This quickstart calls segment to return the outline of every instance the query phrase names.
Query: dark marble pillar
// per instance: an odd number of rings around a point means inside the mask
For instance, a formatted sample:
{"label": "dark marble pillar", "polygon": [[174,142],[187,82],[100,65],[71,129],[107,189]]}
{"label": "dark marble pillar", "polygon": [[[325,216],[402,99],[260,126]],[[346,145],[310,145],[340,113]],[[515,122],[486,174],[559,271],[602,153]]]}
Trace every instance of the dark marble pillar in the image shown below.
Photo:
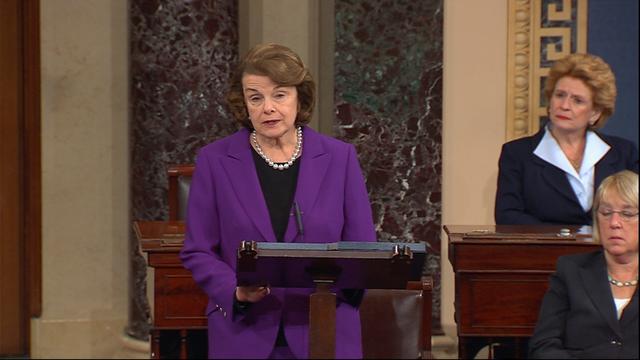
{"label": "dark marble pillar", "polygon": [[338,137],[356,145],[372,203],[379,241],[406,242],[426,241],[428,249],[428,257],[424,271],[434,277],[433,308],[434,333],[441,332],[440,317],[440,257],[442,146],[442,35],[443,17],[441,0],[367,0],[335,0],[336,43],[335,48],[335,97],[336,115],[334,130]]}
{"label": "dark marble pillar", "polygon": [[[170,164],[193,163],[197,149],[205,144],[234,132],[237,128],[228,111],[224,99],[228,79],[238,57],[237,0],[195,0],[191,1],[157,0],[130,0],[130,62],[132,116],[131,129],[131,212],[132,220],[166,220],[168,216],[166,170]],[[132,232],[130,238],[131,259],[129,323],[126,332],[135,338],[147,340],[150,321],[149,305],[146,293],[146,264]]]}

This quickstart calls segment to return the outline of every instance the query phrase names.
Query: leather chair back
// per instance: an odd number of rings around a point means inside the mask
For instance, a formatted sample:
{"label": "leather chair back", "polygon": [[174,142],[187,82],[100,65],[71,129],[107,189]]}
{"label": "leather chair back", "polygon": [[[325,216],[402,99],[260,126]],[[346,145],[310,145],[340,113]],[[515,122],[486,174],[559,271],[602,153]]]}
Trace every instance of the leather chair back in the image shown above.
{"label": "leather chair back", "polygon": [[362,329],[363,355],[365,359],[405,359],[429,357],[431,346],[431,295],[432,285],[430,277],[425,277],[422,282],[417,281],[408,283],[408,290],[396,289],[368,289],[365,294],[360,307],[360,314]]}
{"label": "leather chair back", "polygon": [[178,165],[170,166],[168,170],[168,192],[169,214],[169,220],[183,220],[185,219],[189,190],[191,183],[191,179],[194,169],[194,165],[190,164],[186,164],[184,165]]}

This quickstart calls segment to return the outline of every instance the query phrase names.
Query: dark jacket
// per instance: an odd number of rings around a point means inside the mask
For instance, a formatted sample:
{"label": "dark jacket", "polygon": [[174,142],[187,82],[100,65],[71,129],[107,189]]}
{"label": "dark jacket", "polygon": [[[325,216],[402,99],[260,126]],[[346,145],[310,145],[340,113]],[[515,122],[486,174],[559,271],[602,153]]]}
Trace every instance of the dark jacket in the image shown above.
{"label": "dark jacket", "polygon": [[[537,134],[508,142],[503,145],[500,157],[495,208],[495,224],[560,224],[591,225],[591,211],[584,211],[569,182],[564,171],[538,157],[533,153],[543,137],[545,131],[543,127]],[[595,133],[612,148],[604,156],[595,166],[595,174],[594,189],[596,189],[604,178],[617,172],[627,169],[638,173],[638,151],[631,141],[617,137]]]}
{"label": "dark jacket", "polygon": [[608,282],[606,264],[603,251],[599,250],[594,252],[561,256],[558,260],[555,273],[550,277],[549,288],[544,297],[534,333],[529,342],[529,358],[551,358],[556,359],[565,358],[633,358],[638,359],[639,353],[638,331],[639,327],[638,316],[638,293],[637,288],[618,321],[611,289]]}

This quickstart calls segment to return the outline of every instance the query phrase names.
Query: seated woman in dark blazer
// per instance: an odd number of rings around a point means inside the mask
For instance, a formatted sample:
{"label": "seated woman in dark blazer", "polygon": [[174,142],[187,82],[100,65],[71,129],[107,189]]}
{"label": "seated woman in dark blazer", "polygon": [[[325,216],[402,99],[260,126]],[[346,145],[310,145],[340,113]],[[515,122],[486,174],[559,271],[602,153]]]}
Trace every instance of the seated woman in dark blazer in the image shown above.
{"label": "seated woman in dark blazer", "polygon": [[614,112],[616,93],[615,77],[609,66],[599,57],[586,54],[572,54],[557,61],[550,70],[544,91],[548,106],[549,122],[537,134],[512,141],[503,145],[499,161],[499,171],[495,207],[495,224],[562,224],[591,225],[590,211],[594,191],[604,178],[616,172],[626,169],[638,172],[638,151],[634,143],[618,137],[604,135],[597,132]]}
{"label": "seated woman in dark blazer", "polygon": [[555,274],[551,276],[548,290],[544,297],[534,333],[529,342],[529,357],[534,358],[600,358],[639,358],[638,290],[638,174],[628,171],[622,171],[604,179],[595,196],[593,208],[594,240],[601,243],[602,249],[594,252],[562,256],[558,260]]}

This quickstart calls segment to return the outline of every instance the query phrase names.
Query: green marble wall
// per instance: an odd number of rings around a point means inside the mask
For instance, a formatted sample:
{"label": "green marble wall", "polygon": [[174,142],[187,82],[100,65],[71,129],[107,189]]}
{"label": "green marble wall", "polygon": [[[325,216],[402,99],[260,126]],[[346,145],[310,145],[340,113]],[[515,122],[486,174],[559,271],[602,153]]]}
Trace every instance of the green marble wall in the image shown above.
{"label": "green marble wall", "polygon": [[335,95],[336,117],[334,123],[334,133],[340,138],[356,145],[370,195],[379,241],[406,242],[426,241],[429,255],[425,265],[425,272],[432,274],[435,281],[433,301],[434,331],[440,330],[440,268],[442,112],[442,44],[443,8],[441,0],[367,0],[335,0]]}

